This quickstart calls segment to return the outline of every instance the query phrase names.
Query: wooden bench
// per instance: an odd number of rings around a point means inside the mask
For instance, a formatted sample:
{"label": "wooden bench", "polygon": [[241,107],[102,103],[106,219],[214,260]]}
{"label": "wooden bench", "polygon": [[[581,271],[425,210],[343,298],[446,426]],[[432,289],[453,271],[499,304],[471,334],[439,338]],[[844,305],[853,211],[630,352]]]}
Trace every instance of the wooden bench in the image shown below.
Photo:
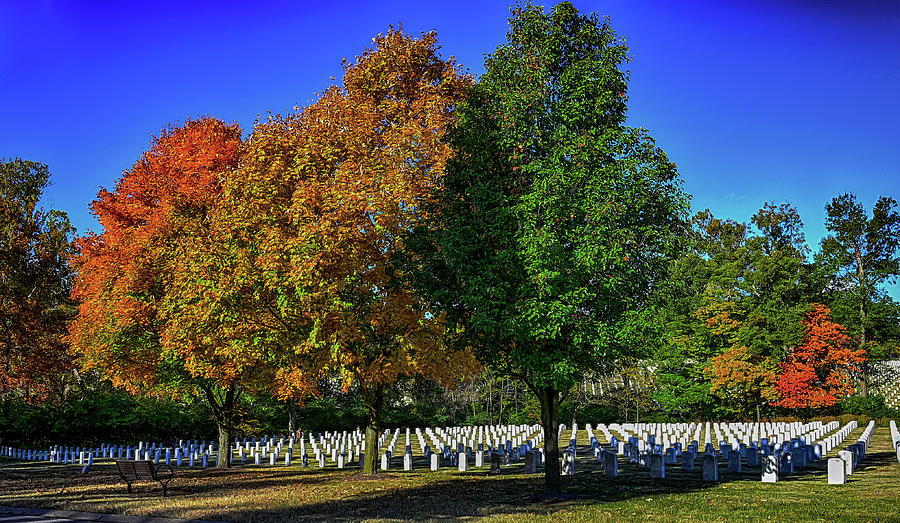
{"label": "wooden bench", "polygon": [[[121,478],[127,483],[127,493],[131,495],[131,483],[138,480],[155,480],[161,484],[163,498],[167,493],[167,485],[174,475],[173,469],[168,465],[163,464],[158,467],[152,461],[142,460],[116,460],[116,464]],[[168,469],[168,472],[162,471],[163,468]]]}

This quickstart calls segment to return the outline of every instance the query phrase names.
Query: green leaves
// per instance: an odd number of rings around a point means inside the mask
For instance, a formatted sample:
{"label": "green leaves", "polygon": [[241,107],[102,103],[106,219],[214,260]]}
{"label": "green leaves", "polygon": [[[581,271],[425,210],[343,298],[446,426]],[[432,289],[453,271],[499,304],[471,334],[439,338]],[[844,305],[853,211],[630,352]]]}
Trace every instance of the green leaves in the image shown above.
{"label": "green leaves", "polygon": [[433,214],[435,222],[409,240],[408,245],[427,254],[419,279],[451,321],[465,324],[464,342],[478,346],[485,361],[509,360],[536,385],[553,384],[563,391],[578,380],[584,369],[598,367],[600,359],[637,349],[636,339],[618,334],[637,317],[629,314],[644,307],[653,280],[659,279],[665,260],[677,252],[676,236],[682,228],[687,204],[674,168],[645,131],[624,127],[626,75],[620,68],[627,59],[627,49],[605,21],[580,14],[567,2],[548,13],[530,4],[516,7],[507,40],[486,61],[486,70],[469,101],[461,106],[458,124],[449,137],[459,154],[449,165],[445,191]]}
{"label": "green leaves", "polygon": [[16,392],[29,401],[53,399],[65,388],[66,375],[73,365],[63,341],[67,324],[74,312],[74,303],[68,298],[72,274],[66,261],[72,250],[71,237],[74,231],[65,213],[54,210],[47,211],[38,207],[38,201],[49,184],[50,173],[46,165],[16,158],[9,160],[0,159],[0,393]]}

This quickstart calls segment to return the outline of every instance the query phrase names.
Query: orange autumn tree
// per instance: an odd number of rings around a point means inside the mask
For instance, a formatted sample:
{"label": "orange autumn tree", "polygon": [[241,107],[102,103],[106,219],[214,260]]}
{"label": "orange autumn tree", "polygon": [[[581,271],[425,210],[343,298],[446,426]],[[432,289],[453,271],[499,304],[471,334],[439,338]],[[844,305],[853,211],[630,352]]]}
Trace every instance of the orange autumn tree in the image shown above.
{"label": "orange autumn tree", "polygon": [[726,300],[713,302],[697,310],[695,316],[706,321],[711,333],[727,341],[732,346],[711,359],[706,370],[710,377],[710,392],[715,396],[740,406],[745,413],[755,408],[757,423],[760,419],[760,405],[778,398],[775,386],[778,367],[777,361],[748,347],[739,340],[738,333],[744,312],[736,302]]}
{"label": "orange autumn tree", "polygon": [[[261,355],[224,350],[222,336],[199,336],[188,341],[172,332],[182,326],[169,321],[170,312],[191,303],[175,284],[184,269],[181,262],[198,241],[209,237],[210,217],[221,192],[221,179],[237,166],[242,151],[241,128],[207,117],[165,129],[139,161],[117,181],[114,191],[101,190],[91,207],[103,230],[101,234],[89,234],[77,241],[77,253],[71,261],[78,272],[72,295],[80,303],[77,316],[70,327],[68,339],[86,369],[96,368],[116,386],[141,394],[168,395],[200,389],[208,400],[218,425],[220,448],[228,448],[236,395],[240,384],[264,377]],[[226,453],[220,451],[218,466],[227,466]]]}
{"label": "orange autumn tree", "polygon": [[391,260],[403,246],[402,236],[422,219],[423,205],[440,186],[445,164],[452,151],[442,140],[454,117],[454,109],[471,84],[471,78],[461,73],[454,61],[440,59],[434,32],[414,38],[392,28],[353,62],[344,61],[343,87],[331,86],[317,102],[296,114],[274,116],[255,127],[239,177],[226,186],[221,223],[228,224],[220,233],[244,267],[224,276],[247,285],[246,293],[268,306],[243,308],[253,319],[255,345],[282,358],[278,377],[284,396],[306,391],[311,374],[339,376],[345,390],[358,390],[368,410],[364,474],[376,473],[377,441],[386,392],[402,376],[424,375],[448,384],[476,366],[470,354],[445,351],[441,343],[443,317],[433,314],[414,292],[397,284]]}
{"label": "orange autumn tree", "polygon": [[760,422],[760,404],[778,398],[775,386],[778,364],[770,358],[754,353],[747,347],[742,345],[735,345],[712,359],[710,363],[710,371],[712,376],[710,393],[721,398],[734,401],[742,406],[745,411],[755,407],[757,422]]}
{"label": "orange autumn tree", "polygon": [[860,365],[866,361],[865,349],[853,349],[850,338],[845,334],[845,328],[831,319],[830,309],[824,305],[813,304],[812,309],[805,317],[806,328],[802,344],[794,349],[786,361],[782,363],[776,387],[781,398],[777,405],[790,408],[814,408],[835,405],[841,398],[854,394],[853,375],[860,371]]}

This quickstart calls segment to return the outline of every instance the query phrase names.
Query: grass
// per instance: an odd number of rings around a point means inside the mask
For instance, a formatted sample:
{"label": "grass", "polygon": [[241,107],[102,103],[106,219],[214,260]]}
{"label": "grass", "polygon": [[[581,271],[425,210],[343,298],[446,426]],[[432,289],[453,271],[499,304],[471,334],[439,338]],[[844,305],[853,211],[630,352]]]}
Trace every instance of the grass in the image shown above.
{"label": "grass", "polygon": [[[177,470],[168,498],[161,498],[159,484],[139,481],[129,496],[111,464],[102,463],[84,477],[77,466],[0,460],[0,505],[151,516],[249,522],[372,520],[489,519],[500,521],[649,521],[695,520],[750,521],[775,519],[789,521],[900,521],[900,472],[887,427],[877,427],[868,454],[845,485],[828,485],[823,461],[771,485],[759,482],[759,468],[746,469],[741,475],[726,472],[722,464],[719,483],[702,482],[700,467],[690,474],[670,467],[664,480],[651,479],[648,472],[620,459],[620,478],[606,478],[584,446],[576,463],[576,476],[565,479],[566,495],[553,498],[542,496],[542,476],[522,475],[522,464],[507,466],[499,476],[487,475],[486,468],[463,473],[452,470],[383,473],[373,479],[358,476],[359,471],[294,467]],[[861,426],[844,443],[854,442],[862,430]]]}

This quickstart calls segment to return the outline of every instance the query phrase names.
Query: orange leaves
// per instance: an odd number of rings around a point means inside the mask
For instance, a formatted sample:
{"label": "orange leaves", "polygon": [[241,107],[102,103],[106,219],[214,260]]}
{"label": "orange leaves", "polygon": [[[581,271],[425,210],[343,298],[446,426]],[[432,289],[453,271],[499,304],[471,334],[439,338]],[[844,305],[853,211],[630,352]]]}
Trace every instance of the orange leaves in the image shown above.
{"label": "orange leaves", "polygon": [[[343,88],[330,87],[316,103],[295,115],[274,118],[255,129],[239,179],[234,194],[238,207],[246,207],[231,227],[255,231],[252,239],[267,260],[281,260],[265,278],[275,290],[286,284],[301,290],[292,306],[304,311],[306,324],[296,319],[295,328],[310,330],[310,335],[298,343],[291,360],[312,374],[324,368],[340,371],[345,385],[359,380],[371,384],[392,384],[399,376],[430,373],[439,358],[428,353],[439,350],[440,325],[429,317],[411,290],[394,287],[387,269],[394,254],[402,247],[401,236],[422,220],[423,210],[440,184],[451,150],[442,138],[452,122],[455,105],[462,100],[473,79],[461,73],[453,60],[440,60],[433,32],[416,39],[394,29],[373,39],[375,46],[344,66]],[[263,194],[286,195],[282,198],[256,199]],[[281,374],[279,379],[299,379],[299,374]],[[239,198],[249,192],[252,198]]]}
{"label": "orange leaves", "polygon": [[834,405],[840,398],[853,394],[852,376],[860,370],[860,366],[865,360],[865,350],[853,348],[843,326],[832,321],[829,308],[820,304],[813,304],[813,310],[806,315],[806,328],[803,343],[793,351],[788,360],[782,363],[782,371],[776,386],[781,397],[779,405],[790,408],[813,408]]}
{"label": "orange leaves", "polygon": [[775,385],[777,365],[766,357],[752,353],[746,346],[736,345],[730,349],[713,358],[710,363],[709,371],[712,375],[711,386],[711,392],[720,397],[726,398],[730,397],[735,398],[747,405],[757,404],[763,400],[776,398]]}
{"label": "orange leaves", "polygon": [[[79,313],[69,330],[69,341],[85,364],[99,368],[118,385],[134,390],[155,384],[157,367],[169,357],[178,356],[185,365],[198,369],[216,367],[197,363],[211,352],[207,343],[171,343],[161,311],[162,304],[173,299],[172,282],[178,271],[179,249],[207,236],[208,217],[220,193],[220,181],[224,173],[236,167],[242,151],[240,128],[212,118],[202,118],[166,128],[137,163],[118,180],[114,191],[101,190],[91,207],[103,227],[103,234],[86,236],[77,242],[78,252],[71,261],[78,271],[72,296],[80,301]],[[216,376],[229,374],[227,366],[217,366]]]}

